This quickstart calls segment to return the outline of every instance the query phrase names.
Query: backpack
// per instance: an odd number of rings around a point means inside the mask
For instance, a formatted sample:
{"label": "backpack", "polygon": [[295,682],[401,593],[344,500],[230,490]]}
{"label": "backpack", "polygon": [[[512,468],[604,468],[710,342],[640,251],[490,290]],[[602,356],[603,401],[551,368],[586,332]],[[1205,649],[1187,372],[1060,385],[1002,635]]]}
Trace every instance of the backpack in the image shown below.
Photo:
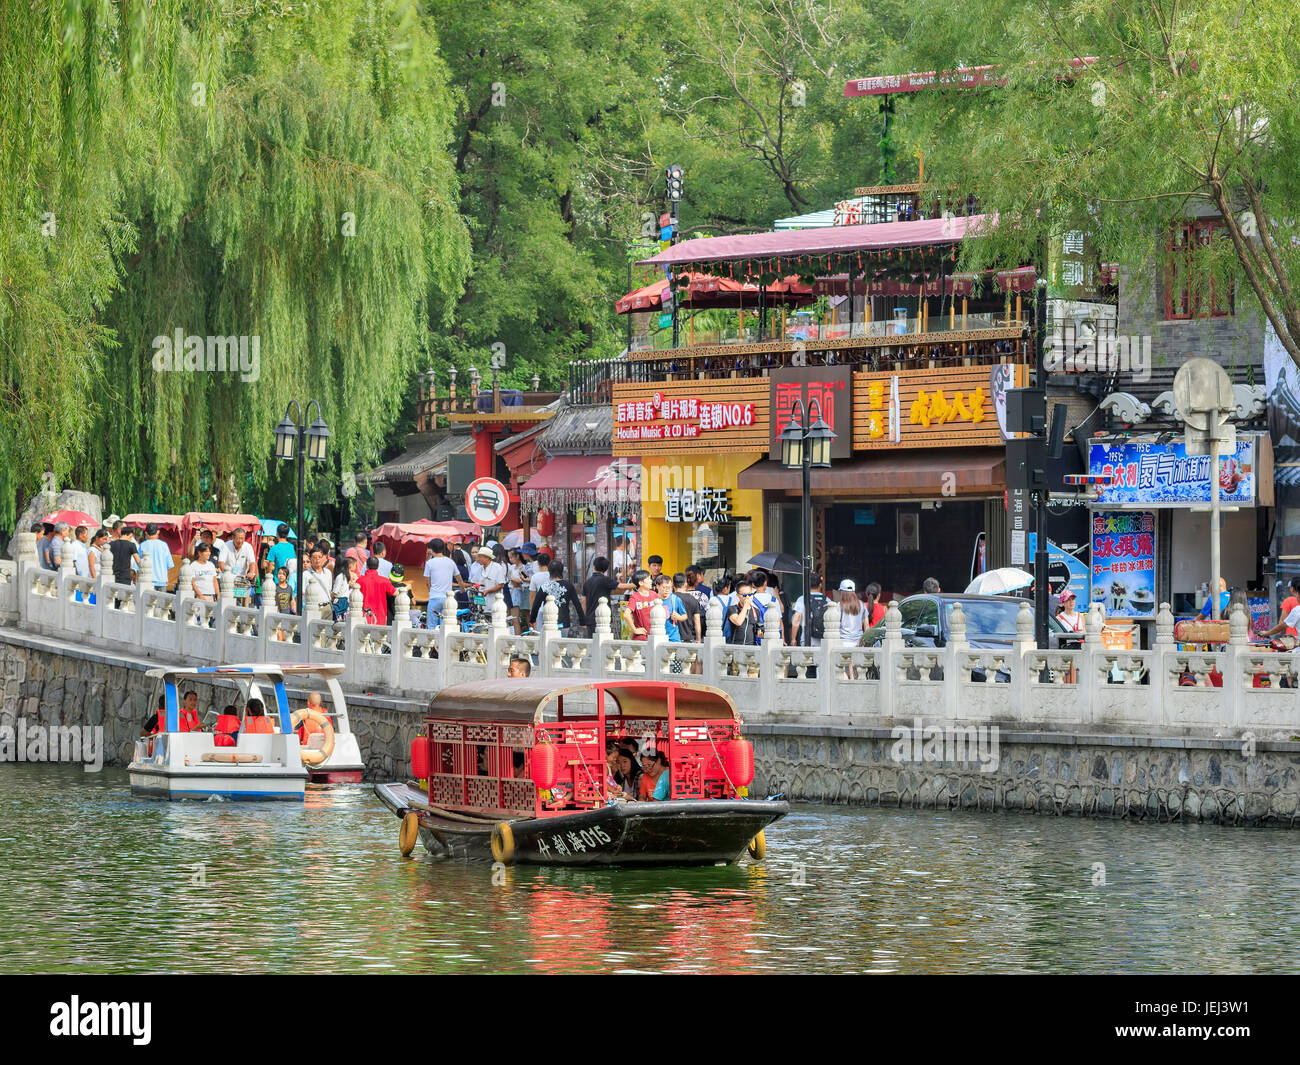
{"label": "backpack", "polygon": [[812,593],[808,598],[808,625],[810,639],[819,640],[824,637],[824,615],[829,603],[827,597],[821,593]]}

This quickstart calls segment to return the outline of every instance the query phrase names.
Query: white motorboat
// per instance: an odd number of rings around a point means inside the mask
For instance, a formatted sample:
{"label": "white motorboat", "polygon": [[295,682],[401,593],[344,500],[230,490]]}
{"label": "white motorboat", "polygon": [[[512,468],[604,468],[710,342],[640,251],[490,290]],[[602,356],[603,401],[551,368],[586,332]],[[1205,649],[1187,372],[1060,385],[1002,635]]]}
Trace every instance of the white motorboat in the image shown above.
{"label": "white motorboat", "polygon": [[[256,664],[153,670],[146,674],[162,683],[163,707],[157,733],[139,738],[129,772],[134,794],[172,799],[286,800],[302,801],[307,781],[326,783],[360,780],[363,768],[355,735],[351,732],[345,701],[337,677],[343,665],[305,664]],[[243,697],[238,715],[217,714],[212,731],[184,730],[177,684],[187,679],[204,682],[235,681]],[[314,676],[323,682],[333,708],[290,710],[285,678],[304,679]],[[248,714],[248,700],[261,700],[267,712],[259,718]]]}

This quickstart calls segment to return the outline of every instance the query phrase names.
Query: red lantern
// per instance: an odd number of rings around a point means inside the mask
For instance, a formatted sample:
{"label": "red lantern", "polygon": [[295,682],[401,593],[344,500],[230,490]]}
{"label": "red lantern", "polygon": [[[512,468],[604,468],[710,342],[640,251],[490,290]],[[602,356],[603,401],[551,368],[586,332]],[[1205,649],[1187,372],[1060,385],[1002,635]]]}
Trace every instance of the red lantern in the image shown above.
{"label": "red lantern", "polygon": [[429,772],[429,742],[427,736],[420,736],[413,740],[410,747],[411,774],[413,778],[417,780],[427,779]]}
{"label": "red lantern", "polygon": [[554,534],[555,526],[555,515],[550,509],[543,509],[538,513],[537,520],[537,531],[540,536],[545,537],[549,537]]}
{"label": "red lantern", "polygon": [[555,784],[558,774],[559,762],[558,749],[554,743],[544,743],[533,747],[531,754],[531,773],[534,784],[541,790],[549,789]]}
{"label": "red lantern", "polygon": [[749,786],[754,777],[754,757],[752,744],[748,740],[737,739],[724,742],[721,750],[727,775],[733,785],[737,787]]}

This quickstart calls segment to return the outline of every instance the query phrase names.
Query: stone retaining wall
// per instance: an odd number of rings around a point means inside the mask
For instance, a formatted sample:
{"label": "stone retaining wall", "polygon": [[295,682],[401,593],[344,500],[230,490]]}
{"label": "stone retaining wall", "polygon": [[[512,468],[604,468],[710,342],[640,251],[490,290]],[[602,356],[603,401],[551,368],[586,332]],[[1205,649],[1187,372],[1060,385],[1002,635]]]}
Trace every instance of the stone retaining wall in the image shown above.
{"label": "stone retaining wall", "polygon": [[[105,765],[124,767],[130,763],[144,721],[154,710],[158,693],[157,681],[147,678],[146,670],[159,667],[159,663],[128,659],[95,649],[40,649],[31,637],[0,634],[0,675],[3,685],[0,724],[16,728],[17,718],[25,718],[28,725],[103,726]],[[421,723],[421,709],[417,703],[359,695],[348,696],[349,715],[366,765],[366,780],[390,780],[403,778],[408,769],[409,745]],[[234,701],[235,685],[223,682],[212,684],[186,683],[198,693],[201,712]],[[305,702],[305,694],[286,684],[293,706]]]}
{"label": "stone retaining wall", "polygon": [[889,729],[813,730],[779,726],[754,726],[745,731],[755,744],[756,775],[752,795],[784,794],[790,800],[921,808],[1025,811],[1049,814],[1165,821],[1204,821],[1228,824],[1294,826],[1300,811],[1300,742],[1255,742],[1252,748],[1240,739],[1167,738],[1068,734],[1001,733],[997,769],[985,773],[975,763],[899,762],[891,756],[897,742]]}
{"label": "stone retaining wall", "polygon": [[[895,761],[896,735],[888,728],[845,728],[754,723],[745,729],[755,746],[756,778],[751,792],[756,795],[783,793],[788,800],[947,809],[1010,810],[1081,816],[1293,826],[1300,812],[1300,742],[1065,733],[999,732],[997,769],[986,773],[973,764]],[[25,633],[0,631],[1,725],[15,726],[19,716],[34,725],[103,725],[105,765],[128,765],[136,738],[157,697],[156,683],[144,675],[159,664],[90,648],[55,646]],[[357,694],[349,696],[349,712],[366,764],[366,781],[401,779],[407,773],[409,744],[420,726],[423,706],[416,701]],[[203,709],[230,701],[224,685],[195,684]]]}

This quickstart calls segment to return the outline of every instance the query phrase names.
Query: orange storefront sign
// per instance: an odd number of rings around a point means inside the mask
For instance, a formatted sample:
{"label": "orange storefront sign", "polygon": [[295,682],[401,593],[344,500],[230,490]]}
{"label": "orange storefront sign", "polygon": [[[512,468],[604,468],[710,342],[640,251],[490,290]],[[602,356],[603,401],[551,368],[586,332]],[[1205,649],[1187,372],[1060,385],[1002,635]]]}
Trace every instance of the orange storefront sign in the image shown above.
{"label": "orange storefront sign", "polygon": [[703,450],[717,453],[746,452],[766,453],[769,445],[770,390],[767,378],[613,384],[613,455],[643,456]]}
{"label": "orange storefront sign", "polygon": [[1024,386],[1028,369],[1022,365],[1001,364],[991,367],[951,367],[913,370],[895,373],[854,373],[853,418],[853,440],[855,451],[921,447],[995,446],[1004,442],[1000,422],[1004,421],[1006,389]]}

